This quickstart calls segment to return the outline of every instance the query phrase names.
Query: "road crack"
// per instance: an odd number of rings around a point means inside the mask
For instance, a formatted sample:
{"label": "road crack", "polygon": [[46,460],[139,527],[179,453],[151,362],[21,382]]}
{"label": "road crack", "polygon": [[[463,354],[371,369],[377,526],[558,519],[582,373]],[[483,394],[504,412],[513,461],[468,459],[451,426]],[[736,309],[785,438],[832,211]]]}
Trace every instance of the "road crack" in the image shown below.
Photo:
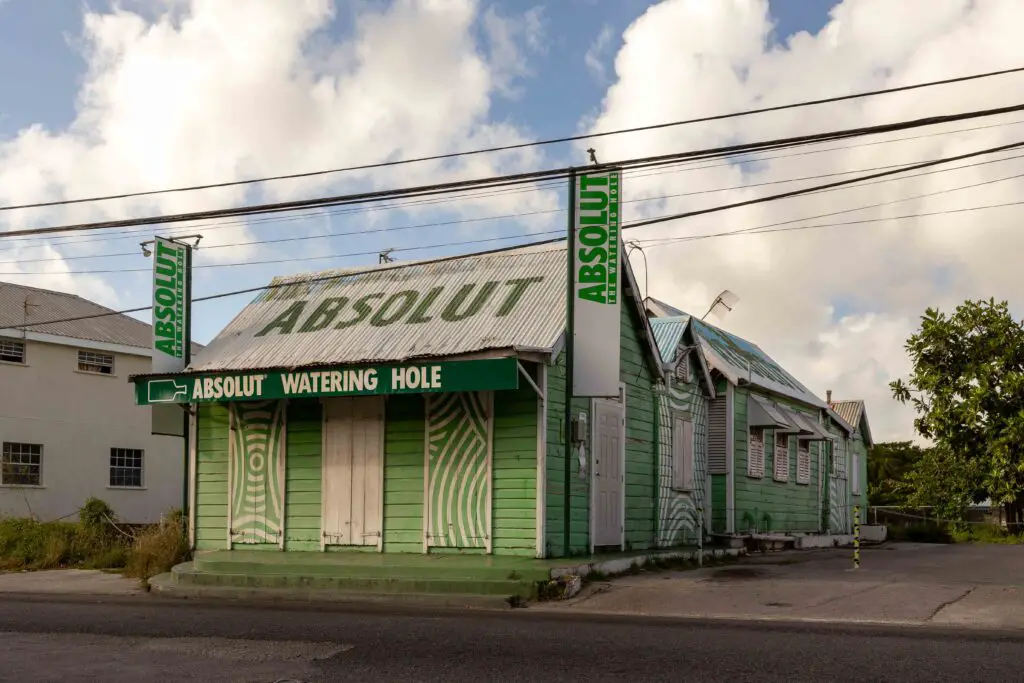
{"label": "road crack", "polygon": [[924,622],[930,622],[943,610],[961,601],[967,597],[978,588],[976,585],[969,588],[962,594],[950,600],[944,602],[937,606],[935,610],[931,614]]}

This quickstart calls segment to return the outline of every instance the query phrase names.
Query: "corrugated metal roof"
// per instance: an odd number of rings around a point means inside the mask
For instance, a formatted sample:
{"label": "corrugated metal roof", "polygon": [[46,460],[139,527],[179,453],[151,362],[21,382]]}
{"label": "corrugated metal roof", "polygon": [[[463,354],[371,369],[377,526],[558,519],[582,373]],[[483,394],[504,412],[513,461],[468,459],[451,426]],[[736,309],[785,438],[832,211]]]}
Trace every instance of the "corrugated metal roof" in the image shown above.
{"label": "corrugated metal roof", "polygon": [[652,318],[650,322],[661,357],[664,362],[672,362],[675,358],[678,347],[689,322],[689,317],[659,318]]}
{"label": "corrugated metal roof", "polygon": [[848,400],[838,401],[831,402],[830,406],[842,419],[852,426],[856,427],[859,423],[864,407],[863,401],[859,400]]}
{"label": "corrugated metal roof", "polygon": [[[686,320],[692,322],[692,329],[700,341],[703,350],[709,364],[735,383],[742,379],[760,387],[819,408],[827,408],[826,404],[756,345],[742,338],[693,317],[677,308],[653,298],[648,298],[645,303],[648,310],[661,317],[651,320],[657,338],[660,324],[655,321],[666,319],[685,325]],[[666,329],[663,333],[668,344],[670,331]],[[662,343],[660,338],[658,342],[660,349]]]}
{"label": "corrugated metal roof", "polygon": [[25,327],[28,331],[70,338],[130,346],[149,349],[152,338],[150,325],[123,314],[105,315],[99,317],[40,325],[26,326],[32,322],[114,313],[111,309],[99,305],[75,295],[9,283],[0,282],[0,327]]}
{"label": "corrugated metal roof", "polygon": [[256,297],[195,359],[189,370],[201,372],[379,362],[400,362],[416,358],[452,356],[490,350],[527,350],[551,352],[558,343],[565,327],[565,247],[556,245],[474,255],[456,259],[382,265],[367,272],[366,268],[336,270],[274,279],[272,288]]}

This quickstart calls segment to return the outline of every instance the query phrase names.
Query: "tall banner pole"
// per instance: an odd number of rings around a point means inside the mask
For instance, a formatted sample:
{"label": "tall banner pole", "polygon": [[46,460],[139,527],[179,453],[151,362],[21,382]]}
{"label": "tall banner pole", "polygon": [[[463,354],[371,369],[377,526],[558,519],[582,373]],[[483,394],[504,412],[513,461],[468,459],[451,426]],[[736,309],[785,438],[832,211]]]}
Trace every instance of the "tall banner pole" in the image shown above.
{"label": "tall banner pole", "polygon": [[[195,239],[197,245],[201,235],[191,235],[181,238],[154,237],[151,252],[143,242],[144,253],[153,257],[152,284],[152,373],[157,374],[180,373],[186,369],[191,359],[192,246],[181,239]],[[190,416],[187,404],[180,415],[175,413],[181,404],[151,406],[152,418],[152,433],[183,437],[182,513],[185,520],[189,520],[190,456]]]}
{"label": "tall banner pole", "polygon": [[567,311],[565,341],[565,409],[564,422],[565,434],[563,508],[564,557],[570,556],[571,546],[571,462],[573,443],[573,418],[572,401],[574,382],[573,368],[574,364],[574,337],[575,333],[574,316],[575,280],[575,250],[577,187],[577,178],[575,172],[571,172],[568,179],[568,219],[567,242]]}

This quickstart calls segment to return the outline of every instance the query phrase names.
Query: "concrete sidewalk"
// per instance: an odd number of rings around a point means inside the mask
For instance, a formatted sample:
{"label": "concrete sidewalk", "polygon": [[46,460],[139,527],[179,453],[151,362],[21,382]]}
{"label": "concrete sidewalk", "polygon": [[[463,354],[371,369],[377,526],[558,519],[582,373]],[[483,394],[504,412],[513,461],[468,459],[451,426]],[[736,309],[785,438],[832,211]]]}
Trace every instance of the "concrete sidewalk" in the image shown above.
{"label": "concrete sidewalk", "polygon": [[592,585],[576,599],[562,603],[543,603],[535,609],[596,614],[620,614],[699,618],[755,619],[956,626],[1001,629],[1024,629],[1024,586],[1014,584],[1024,580],[1024,548],[1009,546],[914,546],[906,545],[864,550],[861,570],[852,570],[848,551],[799,551],[752,558],[738,566],[709,568],[700,571],[644,574]]}
{"label": "concrete sidewalk", "polygon": [[145,594],[138,581],[114,574],[96,570],[86,570],[68,569],[25,572],[0,573],[0,594],[78,595],[83,596],[124,596]]}

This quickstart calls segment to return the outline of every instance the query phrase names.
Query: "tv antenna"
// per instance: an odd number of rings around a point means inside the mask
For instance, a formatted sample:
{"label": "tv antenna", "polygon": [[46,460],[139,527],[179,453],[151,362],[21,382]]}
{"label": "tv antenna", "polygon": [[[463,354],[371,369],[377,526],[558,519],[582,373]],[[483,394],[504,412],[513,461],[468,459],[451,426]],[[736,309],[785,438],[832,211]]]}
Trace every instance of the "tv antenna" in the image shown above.
{"label": "tv antenna", "polygon": [[395,260],[390,256],[396,248],[387,248],[379,253],[379,264],[391,263]]}
{"label": "tv antenna", "polygon": [[709,314],[714,313],[716,317],[720,319],[724,318],[727,313],[732,311],[735,304],[739,301],[739,297],[727,289],[721,292],[714,300],[706,313],[702,316],[701,321],[705,320]]}

